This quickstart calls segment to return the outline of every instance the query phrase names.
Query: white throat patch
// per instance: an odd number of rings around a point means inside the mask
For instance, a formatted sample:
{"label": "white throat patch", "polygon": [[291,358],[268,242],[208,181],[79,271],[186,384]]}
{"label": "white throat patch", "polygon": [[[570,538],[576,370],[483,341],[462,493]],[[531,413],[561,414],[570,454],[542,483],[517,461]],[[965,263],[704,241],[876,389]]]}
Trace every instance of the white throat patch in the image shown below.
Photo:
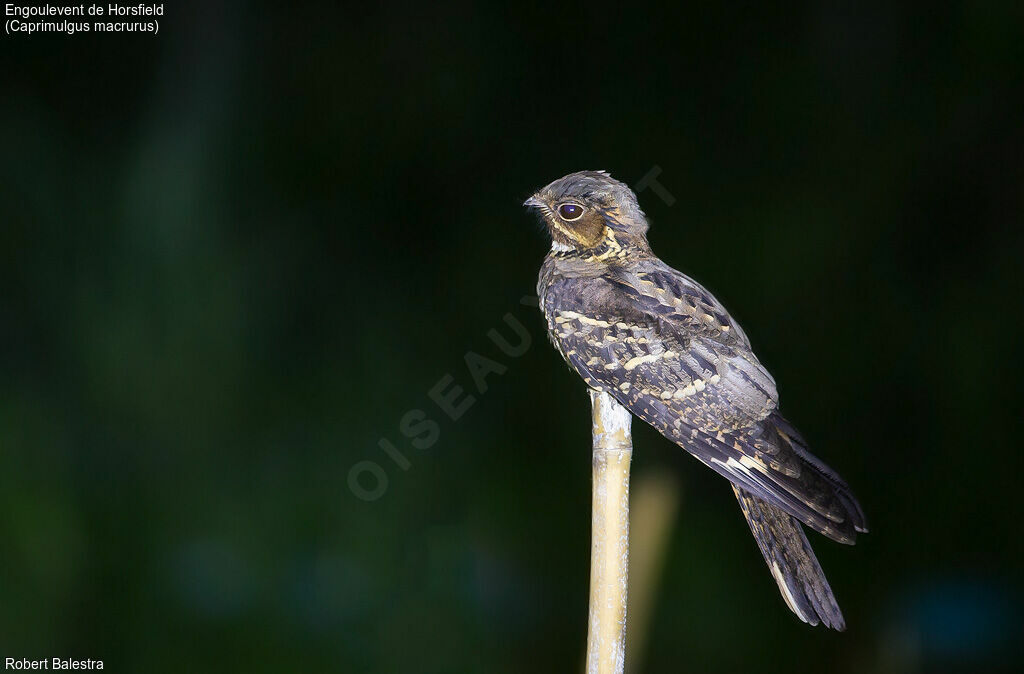
{"label": "white throat patch", "polygon": [[568,245],[557,241],[552,239],[551,252],[569,252],[573,250],[573,246]]}

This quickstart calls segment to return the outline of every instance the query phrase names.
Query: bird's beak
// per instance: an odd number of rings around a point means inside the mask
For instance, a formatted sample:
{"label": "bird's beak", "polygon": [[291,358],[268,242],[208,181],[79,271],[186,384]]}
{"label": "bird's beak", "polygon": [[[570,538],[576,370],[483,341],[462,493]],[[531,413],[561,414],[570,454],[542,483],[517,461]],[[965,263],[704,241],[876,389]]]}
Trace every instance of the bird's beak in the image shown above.
{"label": "bird's beak", "polygon": [[544,202],[543,202],[534,195],[524,201],[523,206],[530,208],[540,208],[544,206]]}

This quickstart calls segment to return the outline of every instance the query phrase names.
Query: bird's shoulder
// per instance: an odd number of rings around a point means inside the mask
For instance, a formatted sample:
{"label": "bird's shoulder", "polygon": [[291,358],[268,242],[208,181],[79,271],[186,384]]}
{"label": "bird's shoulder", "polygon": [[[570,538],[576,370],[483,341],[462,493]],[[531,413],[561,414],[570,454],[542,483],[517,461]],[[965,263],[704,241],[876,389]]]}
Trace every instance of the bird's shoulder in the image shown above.
{"label": "bird's shoulder", "polygon": [[728,421],[729,425],[744,425],[767,415],[778,404],[775,382],[753,354],[741,330],[717,300],[691,278],[656,262],[608,269],[594,276],[570,276],[553,272],[546,287],[543,306],[550,338],[573,369],[591,386],[650,396],[670,407],[688,408],[690,415],[710,423]]}
{"label": "bird's shoulder", "polygon": [[611,264],[596,268],[592,265],[575,264],[570,260],[549,258],[542,268],[538,290],[544,300],[543,307],[546,314],[561,311],[583,312],[589,315],[631,319],[660,326],[662,332],[670,331],[683,338],[691,334],[709,338],[725,345],[749,348],[747,337],[738,323],[712,294],[695,280],[651,255],[632,260],[625,264]]}

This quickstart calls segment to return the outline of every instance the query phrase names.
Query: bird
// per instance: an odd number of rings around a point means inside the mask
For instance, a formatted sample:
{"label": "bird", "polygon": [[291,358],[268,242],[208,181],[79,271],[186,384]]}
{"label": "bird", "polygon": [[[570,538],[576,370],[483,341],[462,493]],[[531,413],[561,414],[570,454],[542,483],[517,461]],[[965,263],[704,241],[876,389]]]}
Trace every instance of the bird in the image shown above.
{"label": "bird", "polygon": [[590,389],[609,394],[625,408],[730,482],[740,508],[787,606],[804,622],[844,631],[846,622],[801,524],[839,543],[851,544],[868,529],[863,509],[842,477],[810,452],[804,438],[780,413],[776,381],[755,356],[745,332],[720,302],[697,281],[667,265],[653,253],[648,241],[648,219],[640,207],[635,192],[605,171],[581,171],[557,179],[527,198],[523,205],[537,211],[551,236],[551,247],[540,268],[537,292],[551,343]]}

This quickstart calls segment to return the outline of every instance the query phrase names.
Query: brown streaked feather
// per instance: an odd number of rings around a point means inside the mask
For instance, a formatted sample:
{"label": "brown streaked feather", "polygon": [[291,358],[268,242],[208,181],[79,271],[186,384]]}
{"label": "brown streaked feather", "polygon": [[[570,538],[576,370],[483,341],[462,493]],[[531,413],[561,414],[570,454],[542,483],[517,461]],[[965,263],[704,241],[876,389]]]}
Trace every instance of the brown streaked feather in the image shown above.
{"label": "brown streaked feather", "polygon": [[[652,297],[639,288],[626,289],[604,278],[557,279],[546,290],[544,306],[553,340],[571,365],[591,387],[607,389],[628,409],[733,483],[774,504],[821,533],[839,542],[853,543],[857,531],[866,529],[861,511],[846,486],[833,471],[807,452],[795,430],[776,412],[778,398],[774,383],[744,341],[731,336],[720,340],[721,331],[696,314],[658,313],[653,306],[669,306],[662,301],[638,302],[636,295]],[[680,274],[679,283],[688,281]]]}

